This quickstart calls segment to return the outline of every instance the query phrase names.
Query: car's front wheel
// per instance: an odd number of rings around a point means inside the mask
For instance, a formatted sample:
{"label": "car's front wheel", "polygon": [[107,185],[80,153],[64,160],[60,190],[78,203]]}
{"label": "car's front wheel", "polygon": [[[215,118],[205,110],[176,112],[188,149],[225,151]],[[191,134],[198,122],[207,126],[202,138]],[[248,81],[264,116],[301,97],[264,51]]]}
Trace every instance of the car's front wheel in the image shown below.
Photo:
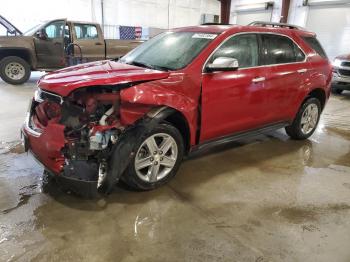
{"label": "car's front wheel", "polygon": [[312,135],[317,127],[320,118],[321,110],[321,106],[320,101],[316,98],[308,98],[302,105],[299,111],[292,124],[285,128],[286,132],[291,138],[301,140],[306,139]]}
{"label": "car's front wheel", "polygon": [[10,84],[17,85],[25,83],[29,78],[31,74],[31,69],[29,64],[23,59],[19,57],[15,56],[10,56],[3,58],[0,62],[0,77],[6,82]]}
{"label": "car's front wheel", "polygon": [[163,123],[154,128],[142,142],[137,147],[138,149],[125,173],[124,173],[122,178],[131,188],[142,190],[150,190],[158,187],[168,182],[177,172],[183,157],[184,151],[184,144],[183,139],[179,131],[172,125]]}

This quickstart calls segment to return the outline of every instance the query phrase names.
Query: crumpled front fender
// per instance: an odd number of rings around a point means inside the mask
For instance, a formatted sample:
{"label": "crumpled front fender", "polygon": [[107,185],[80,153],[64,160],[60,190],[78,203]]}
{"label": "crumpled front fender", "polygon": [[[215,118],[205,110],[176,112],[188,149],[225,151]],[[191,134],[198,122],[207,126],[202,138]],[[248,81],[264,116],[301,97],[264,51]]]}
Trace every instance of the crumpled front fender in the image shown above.
{"label": "crumpled front fender", "polygon": [[[141,118],[145,113],[145,109],[149,105],[149,109],[153,107],[166,106],[175,110],[183,114],[186,119],[190,130],[190,134],[196,134],[198,110],[198,101],[185,94],[182,93],[176,90],[173,90],[166,86],[163,86],[153,82],[142,84],[126,89],[122,90],[120,94],[121,100],[120,115],[122,124],[129,125]],[[195,144],[195,136],[191,135],[191,144]]]}
{"label": "crumpled front fender", "polygon": [[120,135],[118,143],[113,147],[112,152],[108,160],[109,166],[106,178],[102,185],[99,189],[100,192],[106,193],[110,193],[113,189],[114,185],[118,182],[121,176],[125,171],[128,166],[131,162],[137,151],[139,144],[147,138],[152,130],[164,119],[168,116],[175,112],[175,110],[168,108],[163,108],[154,115],[150,116],[146,116],[138,121],[133,125],[128,128]]}

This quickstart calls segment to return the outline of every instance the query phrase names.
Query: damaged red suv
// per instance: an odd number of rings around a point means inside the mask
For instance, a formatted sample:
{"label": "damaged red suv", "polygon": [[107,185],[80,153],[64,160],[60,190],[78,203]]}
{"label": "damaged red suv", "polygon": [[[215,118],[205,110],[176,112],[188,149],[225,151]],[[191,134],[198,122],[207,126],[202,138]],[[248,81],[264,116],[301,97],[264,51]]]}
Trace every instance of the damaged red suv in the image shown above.
{"label": "damaged red suv", "polygon": [[107,192],[121,179],[133,188],[147,190],[155,188],[167,182],[175,175],[184,156],[195,150],[202,149],[215,144],[231,141],[246,135],[285,127],[287,134],[294,139],[305,139],[312,135],[317,126],[322,111],[329,96],[332,73],[331,65],[325,56],[319,53],[322,47],[315,48],[309,44],[310,40],[318,45],[315,34],[291,25],[258,22],[248,26],[207,25],[175,29],[157,36],[136,48],[118,61],[103,61],[84,64],[56,71],[43,76],[38,83],[38,88],[31,103],[23,131],[25,145],[44,166],[47,173],[67,181],[76,189],[85,185]]}

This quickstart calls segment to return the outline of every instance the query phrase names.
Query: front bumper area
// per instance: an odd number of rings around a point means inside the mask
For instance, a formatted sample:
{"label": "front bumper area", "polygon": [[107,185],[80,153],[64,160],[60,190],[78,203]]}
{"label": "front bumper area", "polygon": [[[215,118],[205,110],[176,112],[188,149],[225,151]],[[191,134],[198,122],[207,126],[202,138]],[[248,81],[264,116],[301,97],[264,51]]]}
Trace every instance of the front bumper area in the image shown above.
{"label": "front bumper area", "polygon": [[32,128],[31,125],[31,115],[29,112],[21,131],[24,144],[25,151],[31,153],[34,157],[44,168],[46,173],[57,182],[57,185],[64,191],[74,192],[77,195],[85,197],[95,197],[98,195],[97,186],[97,179],[81,179],[91,170],[84,168],[86,169],[77,168],[77,165],[68,163],[61,150],[65,147],[66,141],[64,135],[64,126],[56,123],[50,123],[43,129],[39,131]]}
{"label": "front bumper area", "polygon": [[24,139],[25,147],[26,151],[30,151],[41,164],[47,169],[51,172],[55,174],[60,174],[63,169],[65,162],[64,157],[61,151],[65,144],[64,132],[64,126],[59,124],[50,124],[43,130],[39,132],[35,130],[30,127],[30,114],[28,113],[25,123],[22,128],[22,132]]}

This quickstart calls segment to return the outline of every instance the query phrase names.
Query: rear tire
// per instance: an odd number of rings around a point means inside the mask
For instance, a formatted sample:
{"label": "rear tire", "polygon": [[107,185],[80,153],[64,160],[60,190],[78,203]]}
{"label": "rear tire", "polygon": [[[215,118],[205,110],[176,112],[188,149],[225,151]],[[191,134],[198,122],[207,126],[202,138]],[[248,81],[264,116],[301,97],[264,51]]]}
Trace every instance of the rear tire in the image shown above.
{"label": "rear tire", "polygon": [[155,127],[143,141],[136,146],[138,149],[136,153],[133,157],[128,167],[122,176],[122,180],[133,189],[140,190],[151,190],[165,184],[175,176],[181,163],[184,153],[184,144],[183,139],[179,131],[172,125],[163,123]]}
{"label": "rear tire", "polygon": [[317,127],[320,118],[321,110],[321,106],[320,101],[316,98],[312,98],[314,97],[308,99],[303,103],[298,112],[292,124],[285,128],[286,132],[292,139],[301,140],[306,139],[312,135]]}
{"label": "rear tire", "polygon": [[15,56],[10,56],[3,58],[0,62],[0,76],[2,80],[10,84],[17,85],[25,83],[29,78],[31,74],[31,69],[28,63],[23,59],[19,57]]}

